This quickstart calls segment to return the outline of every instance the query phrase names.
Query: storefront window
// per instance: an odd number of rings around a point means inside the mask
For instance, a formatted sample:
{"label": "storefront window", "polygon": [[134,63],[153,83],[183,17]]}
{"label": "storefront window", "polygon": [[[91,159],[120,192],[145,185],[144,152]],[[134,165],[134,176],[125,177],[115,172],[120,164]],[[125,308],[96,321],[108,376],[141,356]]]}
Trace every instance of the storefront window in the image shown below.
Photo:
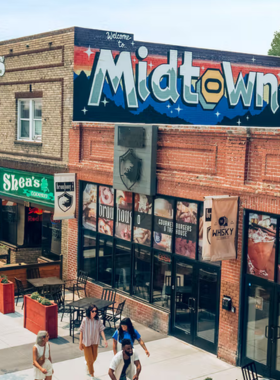
{"label": "storefront window", "polygon": [[139,194],[135,194],[134,203],[134,234],[133,239],[135,243],[141,244],[150,247],[151,245],[152,223],[152,198],[153,197]]}
{"label": "storefront window", "polygon": [[272,281],[274,280],[275,260],[275,252],[276,234],[277,220],[268,215],[253,213],[249,213],[248,243],[247,258],[247,272],[256,276],[264,278]]}
{"label": "storefront window", "polygon": [[42,243],[42,217],[43,211],[44,210],[33,207],[25,207],[25,240],[24,244],[28,247],[40,247]]}
{"label": "storefront window", "polygon": [[114,191],[112,187],[99,186],[99,207],[98,228],[98,232],[109,236],[113,236],[114,211]]}
{"label": "storefront window", "polygon": [[98,279],[99,281],[109,285],[112,285],[112,277],[113,259],[112,261],[113,255],[113,242],[109,240],[101,238],[99,238],[99,242],[98,263]]}
{"label": "storefront window", "polygon": [[158,306],[166,308],[170,308],[171,286],[171,257],[163,253],[155,253],[154,256],[153,280],[153,303]]}
{"label": "storefront window", "polygon": [[151,263],[151,255],[149,251],[145,249],[139,247],[135,247],[134,271],[133,286],[133,294],[140,298],[145,299],[143,300],[149,301],[150,297],[150,285]]}
{"label": "storefront window", "polygon": [[88,273],[88,276],[93,279],[96,279],[96,238],[93,232],[90,230],[83,229],[83,270]]}
{"label": "storefront window", "polygon": [[176,210],[176,220],[175,243],[175,253],[180,255],[189,257],[195,260],[196,254],[196,248],[197,226],[197,216],[198,206],[196,203],[192,203],[180,201],[177,201]]}
{"label": "storefront window", "polygon": [[120,290],[127,292],[130,292],[131,269],[131,245],[124,242],[125,243],[116,244],[115,251],[115,287]]}
{"label": "storefront window", "polygon": [[115,233],[115,237],[128,241],[131,241],[132,213],[132,206],[133,208],[132,200],[133,194],[130,192],[118,190],[116,192],[116,218]]}
{"label": "storefront window", "polygon": [[4,200],[0,200],[2,204],[1,223],[1,228],[2,234],[1,239],[6,242],[15,245],[17,244],[17,203],[16,203],[9,201]]}
{"label": "storefront window", "polygon": [[60,260],[61,248],[61,220],[53,220],[53,213],[44,210],[42,217],[42,255],[50,259],[56,260]]}
{"label": "storefront window", "polygon": [[174,200],[168,200],[161,197],[156,197],[154,204],[154,224],[153,243],[153,247],[160,250],[168,252],[172,251],[173,222],[174,204]]}

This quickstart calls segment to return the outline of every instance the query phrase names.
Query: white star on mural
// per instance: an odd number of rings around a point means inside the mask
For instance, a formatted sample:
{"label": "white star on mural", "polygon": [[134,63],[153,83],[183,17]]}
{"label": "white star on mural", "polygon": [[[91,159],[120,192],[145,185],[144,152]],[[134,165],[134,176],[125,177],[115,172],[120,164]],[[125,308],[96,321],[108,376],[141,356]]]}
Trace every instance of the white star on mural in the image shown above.
{"label": "white star on mural", "polygon": [[216,115],[218,117],[221,115],[217,110]]}
{"label": "white star on mural", "polygon": [[134,57],[133,62],[137,62],[137,61]]}
{"label": "white star on mural", "polygon": [[249,120],[249,116],[247,116],[246,119]]}
{"label": "white star on mural", "polygon": [[280,77],[280,73],[276,74]]}
{"label": "white star on mural", "polygon": [[179,105],[178,106],[175,110],[176,110],[178,111],[178,115],[182,109],[181,109]]}
{"label": "white star on mural", "polygon": [[91,54],[93,54],[95,53],[91,51],[93,50],[90,49],[90,45],[87,50],[83,52],[86,53],[88,56],[88,60],[90,58]]}
{"label": "white star on mural", "polygon": [[154,66],[151,61],[148,66],[151,68]]}
{"label": "white star on mural", "polygon": [[171,112],[172,113],[173,113],[172,109]]}
{"label": "white star on mural", "polygon": [[237,123],[240,127],[241,122],[240,120],[240,118]]}
{"label": "white star on mural", "polygon": [[253,57],[252,60],[254,63],[256,59]]}
{"label": "white star on mural", "polygon": [[169,109],[171,107],[168,103],[167,108]]}
{"label": "white star on mural", "polygon": [[200,68],[204,70],[204,66],[203,66]]}
{"label": "white star on mural", "polygon": [[84,114],[85,116],[86,112],[87,112],[89,111],[84,107],[84,109],[80,111],[85,113]]}
{"label": "white star on mural", "polygon": [[135,43],[132,41],[131,44],[133,47]]}
{"label": "white star on mural", "polygon": [[105,105],[109,103],[106,98],[106,96],[103,101],[100,102],[103,103],[105,107],[107,106]]}

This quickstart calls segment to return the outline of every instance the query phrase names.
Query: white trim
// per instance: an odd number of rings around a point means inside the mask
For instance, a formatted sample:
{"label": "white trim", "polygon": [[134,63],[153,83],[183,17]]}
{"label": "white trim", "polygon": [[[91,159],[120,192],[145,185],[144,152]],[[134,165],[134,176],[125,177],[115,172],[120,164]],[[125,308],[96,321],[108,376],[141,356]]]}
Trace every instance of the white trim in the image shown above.
{"label": "white trim", "polygon": [[[42,105],[42,98],[20,98],[18,99],[17,100],[17,140],[22,141],[42,141],[42,132],[41,135],[35,135],[35,121],[41,121],[42,124],[42,115],[41,118],[35,118],[34,115],[34,102],[40,100]],[[29,102],[29,118],[21,118],[21,102],[22,102],[25,101]],[[28,121],[29,123],[29,136],[27,137],[21,137],[21,121]]]}

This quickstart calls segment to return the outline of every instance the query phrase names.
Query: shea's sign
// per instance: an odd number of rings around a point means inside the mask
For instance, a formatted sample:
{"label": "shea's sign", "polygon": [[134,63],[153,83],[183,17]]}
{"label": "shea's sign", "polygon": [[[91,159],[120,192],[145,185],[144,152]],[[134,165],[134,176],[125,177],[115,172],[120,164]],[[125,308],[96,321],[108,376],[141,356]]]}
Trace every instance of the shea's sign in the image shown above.
{"label": "shea's sign", "polygon": [[36,173],[20,171],[4,168],[0,168],[0,197],[18,198],[29,202],[33,202],[40,205],[44,206],[54,207],[54,181],[53,176]]}
{"label": "shea's sign", "polygon": [[279,104],[280,58],[171,46],[134,41],[133,35],[121,33],[81,29],[77,28],[75,34],[74,85],[74,119],[78,121],[104,121],[141,123],[229,125],[244,126],[279,126]]}

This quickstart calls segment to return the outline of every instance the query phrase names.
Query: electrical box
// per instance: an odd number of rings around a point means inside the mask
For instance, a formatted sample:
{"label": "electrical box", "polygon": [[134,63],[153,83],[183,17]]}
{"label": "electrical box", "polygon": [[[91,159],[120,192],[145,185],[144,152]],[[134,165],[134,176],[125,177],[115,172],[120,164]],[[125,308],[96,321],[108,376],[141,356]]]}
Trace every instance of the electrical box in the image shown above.
{"label": "electrical box", "polygon": [[231,297],[227,296],[224,295],[222,301],[222,309],[229,311],[233,310],[232,309],[232,301]]}

